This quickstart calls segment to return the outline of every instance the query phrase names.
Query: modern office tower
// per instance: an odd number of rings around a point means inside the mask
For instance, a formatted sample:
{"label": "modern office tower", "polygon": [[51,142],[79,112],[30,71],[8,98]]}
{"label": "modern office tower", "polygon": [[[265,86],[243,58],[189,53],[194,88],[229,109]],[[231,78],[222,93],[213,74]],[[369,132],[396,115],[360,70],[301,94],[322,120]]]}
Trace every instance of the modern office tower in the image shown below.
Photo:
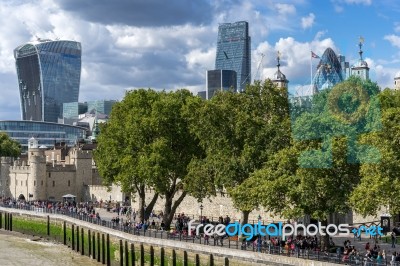
{"label": "modern office tower", "polygon": [[349,62],[346,62],[345,58],[346,57],[342,55],[338,55],[338,59],[341,65],[342,71],[342,76],[344,80],[346,79],[348,79],[346,78],[350,76],[349,70],[350,70],[349,66]]}
{"label": "modern office tower", "polygon": [[115,100],[96,100],[94,101],[83,102],[78,102],[64,103],[63,106],[63,112],[62,116],[63,118],[72,119],[78,119],[80,115],[84,114],[88,112],[95,113],[99,113],[104,114],[108,116],[111,113],[112,107],[117,101]]}
{"label": "modern office tower", "polygon": [[201,97],[203,99],[207,99],[207,95],[206,97],[207,93],[206,91],[199,91],[198,93],[197,91],[197,96]]}
{"label": "modern office tower", "polygon": [[55,122],[61,117],[63,109],[63,103],[74,102],[78,101],[81,71],[81,44],[75,41],[39,39],[37,41],[24,44],[17,47],[14,51],[20,96],[21,111],[23,120]]}
{"label": "modern office tower", "polygon": [[64,118],[73,119],[78,119],[79,115],[87,112],[88,110],[88,108],[87,103],[73,102],[69,103],[63,103],[63,113],[62,117]]}
{"label": "modern office tower", "polygon": [[363,55],[362,47],[364,40],[361,36],[360,38],[359,47],[359,55],[360,57],[356,64],[351,67],[351,75],[358,76],[362,79],[365,80],[369,79],[369,68],[367,62],[363,60],[362,53]]}
{"label": "modern office tower", "polygon": [[88,101],[87,104],[87,108],[88,112],[94,112],[101,113],[106,115],[110,115],[112,108],[112,106],[118,101],[112,100],[97,100],[95,101]]}
{"label": "modern office tower", "polygon": [[218,32],[216,59],[215,69],[230,70],[236,71],[237,77],[237,90],[240,92],[244,90],[247,84],[251,84],[251,40],[249,34],[249,29],[248,22],[240,21],[240,22],[220,24]]}
{"label": "modern office tower", "polygon": [[321,57],[321,59],[318,65],[316,74],[314,76],[312,84],[313,88],[316,92],[325,89],[330,88],[340,82],[344,80],[342,68],[337,56],[331,48],[327,48]]}
{"label": "modern office tower", "polygon": [[233,91],[237,91],[237,79],[236,72],[232,70],[208,70],[207,73],[206,84],[207,88],[206,93],[206,99],[211,99],[217,91],[225,90],[229,90],[232,89]]}

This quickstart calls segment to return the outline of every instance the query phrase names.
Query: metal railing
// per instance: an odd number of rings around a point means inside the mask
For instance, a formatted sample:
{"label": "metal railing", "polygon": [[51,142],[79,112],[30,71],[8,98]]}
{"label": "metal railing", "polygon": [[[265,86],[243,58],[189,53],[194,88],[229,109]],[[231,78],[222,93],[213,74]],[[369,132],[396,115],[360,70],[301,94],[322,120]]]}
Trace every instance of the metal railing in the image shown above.
{"label": "metal railing", "polygon": [[155,238],[189,242],[200,244],[218,246],[235,249],[245,250],[255,252],[259,252],[276,255],[287,256],[311,260],[324,261],[334,263],[352,265],[366,265],[370,266],[377,265],[387,265],[400,266],[400,262],[391,262],[386,258],[380,262],[375,259],[368,259],[367,257],[359,255],[345,255],[340,252],[332,253],[320,251],[316,249],[289,248],[272,244],[270,241],[250,241],[237,237],[207,237],[202,234],[198,235],[188,235],[187,231],[183,230],[162,230],[158,222],[153,226],[138,228],[134,226],[129,226],[120,222],[118,223],[97,218],[83,212],[78,213],[67,209],[51,209],[29,205],[8,204],[4,205],[0,204],[0,206],[9,208],[26,210],[31,211],[52,214],[58,214],[65,215],[69,217],[109,228],[139,236],[151,237]]}

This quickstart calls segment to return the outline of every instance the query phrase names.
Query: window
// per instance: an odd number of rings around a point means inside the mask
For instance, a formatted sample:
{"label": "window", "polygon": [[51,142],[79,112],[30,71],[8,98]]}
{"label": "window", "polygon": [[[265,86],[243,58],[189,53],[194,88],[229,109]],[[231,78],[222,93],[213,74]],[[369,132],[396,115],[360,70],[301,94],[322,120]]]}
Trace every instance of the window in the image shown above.
{"label": "window", "polygon": [[51,173],[49,171],[49,178],[51,178]]}
{"label": "window", "polygon": [[41,182],[41,186],[43,186],[43,179]]}
{"label": "window", "polygon": [[55,187],[55,181],[53,181],[52,184],[53,187]]}
{"label": "window", "polygon": [[23,181],[21,179],[21,187],[23,185]]}
{"label": "window", "polygon": [[68,187],[70,187],[70,180],[68,180]]}
{"label": "window", "polygon": [[36,186],[36,181],[34,181],[34,186]]}
{"label": "window", "polygon": [[29,185],[27,183],[27,181],[26,179],[25,186]]}

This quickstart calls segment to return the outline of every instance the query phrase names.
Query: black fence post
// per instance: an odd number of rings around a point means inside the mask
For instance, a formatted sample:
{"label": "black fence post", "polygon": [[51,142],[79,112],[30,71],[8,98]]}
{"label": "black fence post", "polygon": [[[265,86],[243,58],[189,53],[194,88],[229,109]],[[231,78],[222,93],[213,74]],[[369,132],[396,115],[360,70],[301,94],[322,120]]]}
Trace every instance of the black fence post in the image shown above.
{"label": "black fence post", "polygon": [[128,243],[125,239],[125,262],[126,266],[129,266],[129,256],[128,247]]}
{"label": "black fence post", "polygon": [[172,250],[172,266],[176,266],[176,251],[174,250]]}
{"label": "black fence post", "polygon": [[3,218],[2,219],[2,215],[3,217],[2,212],[0,212],[0,229],[2,229],[2,220]]}
{"label": "black fence post", "polygon": [[131,258],[131,262],[132,266],[135,266],[136,265],[136,261],[135,252],[134,245],[132,242],[130,246]]}
{"label": "black fence post", "polygon": [[51,216],[47,215],[47,236],[50,236],[50,217]]}
{"label": "black fence post", "polygon": [[63,224],[63,242],[65,246],[66,244],[66,232],[67,230],[66,225],[66,221],[64,221]]}
{"label": "black fence post", "polygon": [[154,250],[153,246],[150,246],[150,265],[154,265]]}
{"label": "black fence post", "polygon": [[95,259],[96,259],[96,234],[97,233],[93,232],[92,237],[92,258]]}
{"label": "black fence post", "polygon": [[77,243],[76,247],[77,245],[76,251],[79,252],[80,250],[80,243],[79,230],[79,226],[77,226],[76,229],[76,243],[77,241],[76,245]]}
{"label": "black fence post", "polygon": [[144,266],[145,262],[145,259],[144,248],[143,244],[140,244],[140,265],[143,266]]}
{"label": "black fence post", "polygon": [[101,233],[97,232],[97,261],[100,262],[101,255],[100,252],[100,243],[101,245],[100,240],[100,234]]}
{"label": "black fence post", "polygon": [[105,252],[105,236],[106,235],[102,234],[102,242],[101,240],[102,244],[102,263],[104,264],[106,263]]}
{"label": "black fence post", "polygon": [[229,260],[226,256],[224,259],[224,266],[229,266]]}
{"label": "black fence post", "polygon": [[9,226],[9,230],[12,231],[12,213],[10,213],[10,219]]}
{"label": "black fence post", "polygon": [[213,254],[210,254],[209,257],[209,266],[214,266],[214,259]]}
{"label": "black fence post", "polygon": [[72,226],[72,233],[71,246],[72,250],[75,250],[75,227],[73,223]]}
{"label": "black fence post", "polygon": [[88,229],[88,256],[91,257],[92,250],[91,241],[91,231],[92,230]]}
{"label": "black fence post", "polygon": [[[107,265],[110,266],[111,264],[111,257],[110,253],[111,255],[110,244],[110,237],[108,233],[107,236],[107,244],[106,242],[107,248]],[[121,256],[121,260],[122,262],[122,258]]]}
{"label": "black fence post", "polygon": [[184,251],[183,254],[183,266],[188,266],[188,256],[187,251]]}
{"label": "black fence post", "polygon": [[120,266],[123,266],[124,262],[123,264],[124,260],[123,253],[123,242],[120,238],[119,243],[119,248],[120,262]]}
{"label": "black fence post", "polygon": [[164,266],[165,264],[165,251],[163,247],[161,247],[160,252],[160,266]]}
{"label": "black fence post", "polygon": [[6,211],[5,216],[5,230],[8,230],[8,214]]}
{"label": "black fence post", "polygon": [[200,261],[199,254],[195,254],[195,266],[200,266]]}
{"label": "black fence post", "polygon": [[84,255],[84,230],[85,229],[81,228],[81,255]]}

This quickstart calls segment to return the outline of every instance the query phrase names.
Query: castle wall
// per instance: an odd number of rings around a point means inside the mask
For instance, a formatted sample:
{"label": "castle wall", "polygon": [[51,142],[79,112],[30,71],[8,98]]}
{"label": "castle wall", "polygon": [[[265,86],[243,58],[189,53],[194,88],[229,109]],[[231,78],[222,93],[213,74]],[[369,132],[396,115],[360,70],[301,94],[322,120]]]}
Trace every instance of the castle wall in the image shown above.
{"label": "castle wall", "polygon": [[46,199],[57,201],[63,201],[62,196],[68,194],[72,194],[77,196],[75,189],[76,185],[75,178],[75,171],[61,171],[61,169],[57,169],[60,171],[48,171],[46,179],[47,179],[47,188]]}
{"label": "castle wall", "polygon": [[121,202],[125,200],[125,197],[123,192],[122,194],[120,187],[112,184],[110,192],[106,186],[98,185],[90,185],[85,187],[86,190],[85,193],[84,201],[91,201],[93,202],[102,200],[103,201],[110,201],[108,200],[114,201]]}

